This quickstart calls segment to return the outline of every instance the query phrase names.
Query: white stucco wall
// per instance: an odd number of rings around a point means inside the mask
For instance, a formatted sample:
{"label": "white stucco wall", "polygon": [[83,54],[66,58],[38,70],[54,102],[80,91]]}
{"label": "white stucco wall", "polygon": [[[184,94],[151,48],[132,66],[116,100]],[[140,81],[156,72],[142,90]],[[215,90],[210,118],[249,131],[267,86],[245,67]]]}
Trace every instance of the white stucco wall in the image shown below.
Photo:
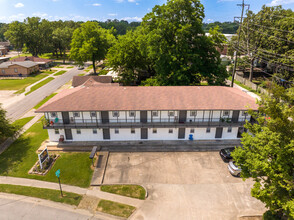
{"label": "white stucco wall", "polygon": [[[115,134],[115,129],[110,129],[110,140],[103,140],[103,129],[97,129],[97,134],[93,134],[93,129],[81,129],[81,134],[77,134],[77,129],[72,129],[72,133],[73,139],[72,141],[120,141],[137,140],[141,140],[141,129],[136,127],[134,135],[131,132],[131,128],[119,128],[119,134]],[[148,139],[143,140],[178,140],[178,128],[172,128],[174,133],[169,133],[169,128],[157,128],[157,133],[153,133],[153,128],[148,128]],[[190,134],[194,134],[193,135],[194,140],[215,140],[216,128],[210,128],[210,133],[206,133],[206,128],[194,128],[194,133],[190,133],[192,128],[186,128],[185,133],[185,139],[180,140],[188,140]],[[229,133],[227,127],[224,127],[223,130],[222,139],[237,139],[238,127],[233,127],[231,132]],[[48,132],[50,141],[58,141],[61,135],[65,135],[63,129],[59,129],[60,134],[55,134],[55,129],[49,129]]]}

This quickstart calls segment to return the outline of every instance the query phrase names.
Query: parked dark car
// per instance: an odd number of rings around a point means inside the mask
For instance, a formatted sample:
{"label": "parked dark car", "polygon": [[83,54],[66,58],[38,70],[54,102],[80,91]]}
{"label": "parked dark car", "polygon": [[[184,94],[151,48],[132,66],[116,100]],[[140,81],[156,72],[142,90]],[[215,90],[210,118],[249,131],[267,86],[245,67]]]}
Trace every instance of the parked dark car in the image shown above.
{"label": "parked dark car", "polygon": [[231,154],[235,149],[235,147],[230,147],[232,148],[225,148],[220,150],[220,152],[219,152],[221,157],[224,162],[230,162],[228,161],[232,160],[232,158]]}

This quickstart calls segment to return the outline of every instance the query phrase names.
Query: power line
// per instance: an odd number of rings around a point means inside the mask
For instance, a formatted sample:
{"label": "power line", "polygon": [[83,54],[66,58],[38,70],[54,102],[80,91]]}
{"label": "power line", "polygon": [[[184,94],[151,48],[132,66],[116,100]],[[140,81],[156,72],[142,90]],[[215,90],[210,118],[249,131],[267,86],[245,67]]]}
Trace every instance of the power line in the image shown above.
{"label": "power line", "polygon": [[252,23],[252,25],[266,28],[279,31],[287,33],[289,33],[293,34],[294,32],[294,31],[290,31],[279,29],[266,26],[260,25],[250,22],[251,25]]}
{"label": "power line", "polygon": [[293,41],[291,41],[281,38],[277,37],[273,35],[267,34],[266,32],[262,32],[258,31],[255,29],[248,27],[250,30],[255,31],[259,33],[264,34],[268,36],[273,37],[280,40],[291,43],[294,43]]}

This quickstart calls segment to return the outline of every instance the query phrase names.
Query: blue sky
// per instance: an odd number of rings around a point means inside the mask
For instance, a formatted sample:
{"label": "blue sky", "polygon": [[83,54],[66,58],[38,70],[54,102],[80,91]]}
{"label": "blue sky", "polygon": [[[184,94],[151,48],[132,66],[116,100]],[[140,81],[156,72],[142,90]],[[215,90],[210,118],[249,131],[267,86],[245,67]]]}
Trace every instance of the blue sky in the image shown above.
{"label": "blue sky", "polygon": [[[103,21],[109,19],[122,19],[130,21],[138,21],[156,5],[160,5],[166,2],[166,0],[0,0],[0,22],[4,22],[8,23],[14,20],[23,21],[24,18],[33,16],[37,16],[51,20],[76,20],[74,21],[98,20]],[[233,21],[235,15],[240,17],[241,9],[235,5],[242,2],[240,0],[201,0],[202,4],[204,4],[206,16],[204,22],[221,21]],[[260,10],[262,5],[266,4],[271,6],[278,5],[283,5],[284,8],[289,8],[294,9],[294,0],[245,0],[245,3],[250,4],[250,9],[256,12]]]}

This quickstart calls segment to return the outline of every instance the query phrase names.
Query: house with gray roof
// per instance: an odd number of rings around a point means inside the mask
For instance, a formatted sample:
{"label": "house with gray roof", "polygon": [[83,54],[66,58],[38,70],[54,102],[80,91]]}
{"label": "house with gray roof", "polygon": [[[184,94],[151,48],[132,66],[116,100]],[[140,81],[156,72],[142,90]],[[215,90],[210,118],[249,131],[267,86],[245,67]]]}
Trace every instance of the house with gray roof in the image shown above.
{"label": "house with gray roof", "polygon": [[3,77],[7,77],[24,76],[28,76],[39,71],[39,67],[37,63],[29,61],[25,62],[9,62],[9,61],[0,64],[0,76]]}

